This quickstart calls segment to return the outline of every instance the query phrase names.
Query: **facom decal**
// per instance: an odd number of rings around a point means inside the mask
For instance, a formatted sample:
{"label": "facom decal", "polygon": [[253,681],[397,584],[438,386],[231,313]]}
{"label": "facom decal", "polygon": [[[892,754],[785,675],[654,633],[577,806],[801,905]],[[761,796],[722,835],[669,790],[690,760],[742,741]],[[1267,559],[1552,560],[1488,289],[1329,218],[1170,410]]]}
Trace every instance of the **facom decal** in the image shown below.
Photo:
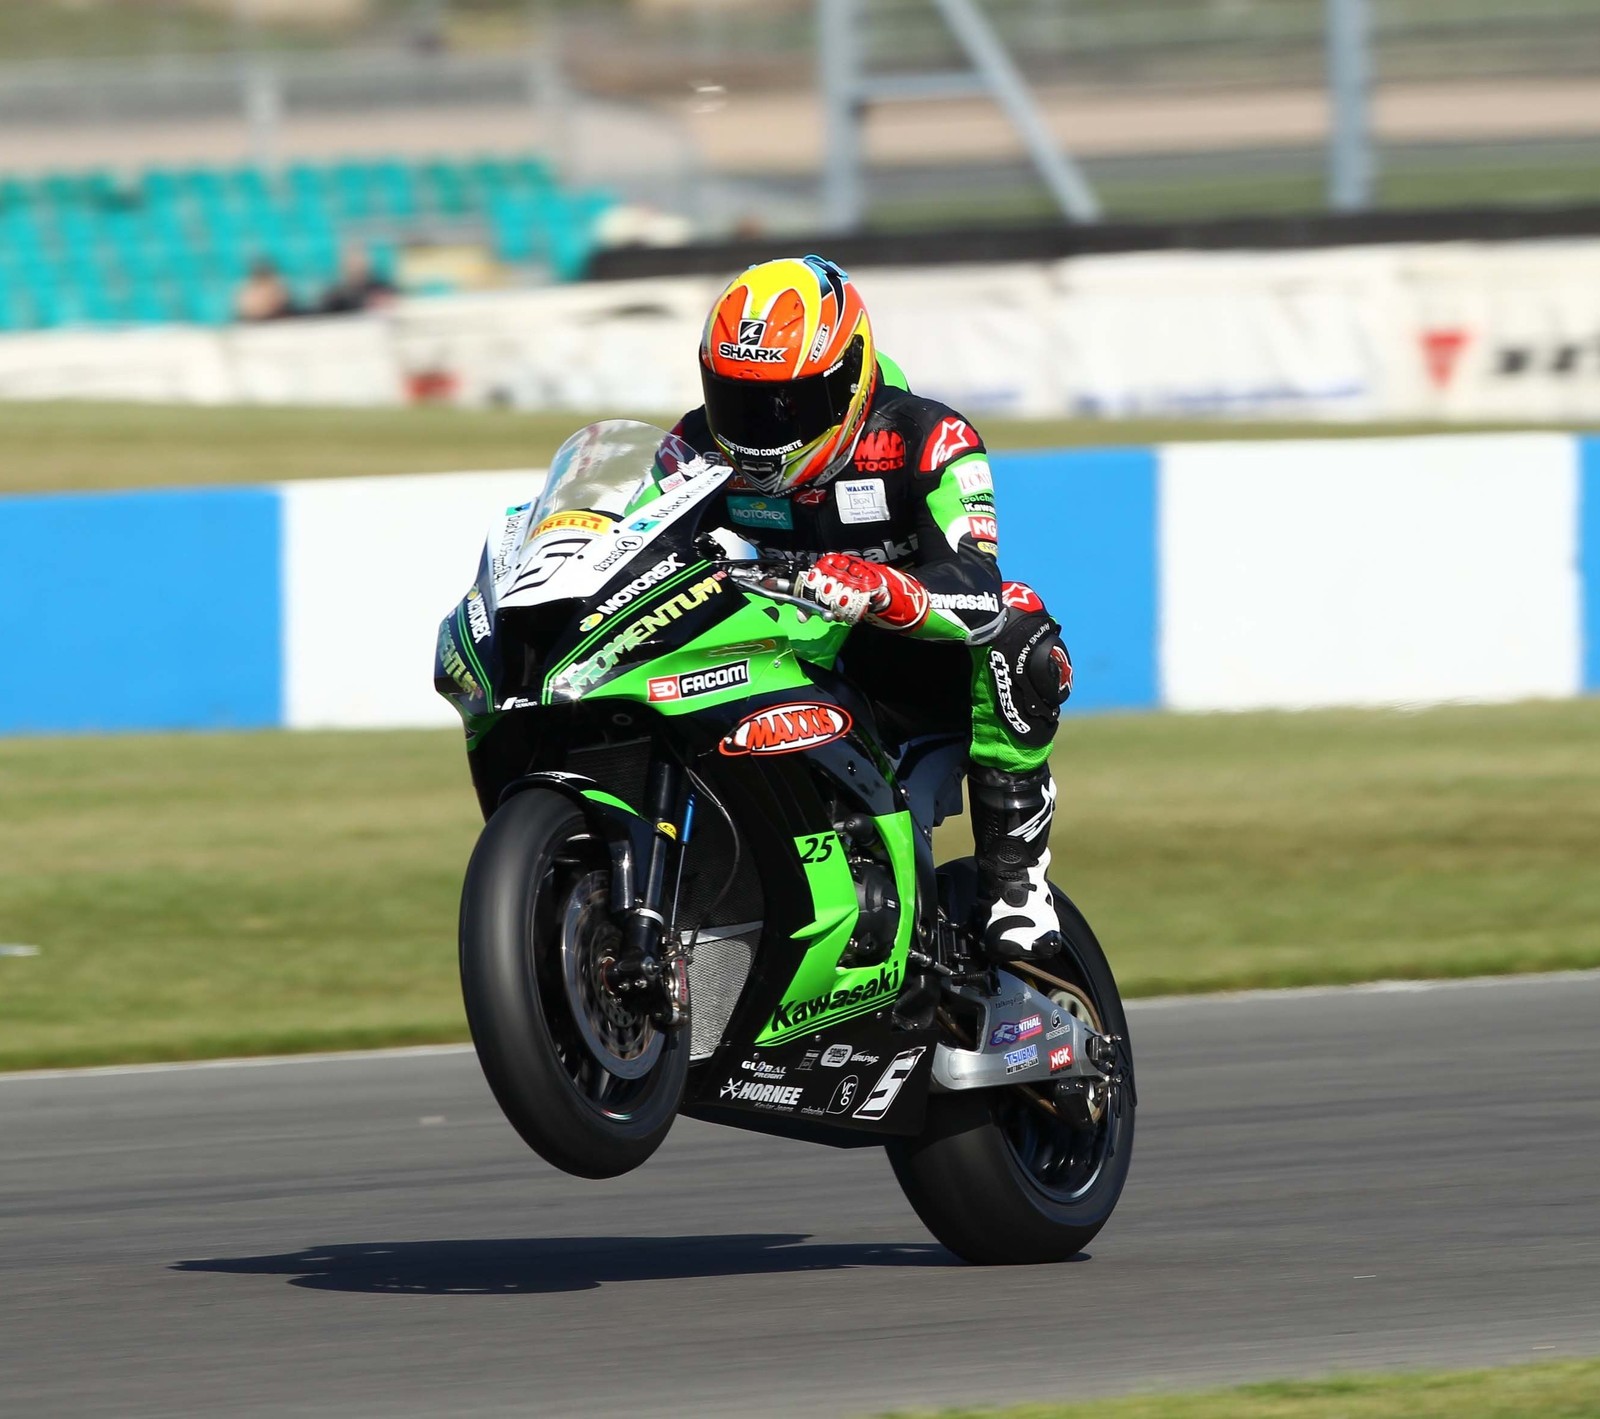
{"label": "facom decal", "polygon": [[1050,1072],[1055,1073],[1070,1067],[1073,1062],[1073,1054],[1071,1045],[1067,1044],[1051,1050],[1048,1056],[1048,1061]]}
{"label": "facom decal", "polygon": [[1024,1071],[1038,1062],[1038,1046],[1029,1045],[1023,1048],[1004,1054],[1007,1075]]}
{"label": "facom decal", "polygon": [[749,683],[749,661],[741,661],[699,671],[687,672],[674,676],[652,678],[648,683],[648,700],[652,702],[666,702],[708,694]]}
{"label": "facom decal", "polygon": [[654,633],[699,607],[723,589],[720,577],[714,574],[683,589],[627,626],[586,660],[565,672],[563,679],[572,688],[581,690],[597,683],[614,668],[622,655],[644,643]]}
{"label": "facom decal", "polygon": [[769,1023],[769,1030],[787,1031],[803,1025],[809,1025],[828,1015],[871,1002],[891,999],[898,994],[901,979],[899,963],[879,968],[876,978],[848,988],[843,988],[804,999],[783,1001],[774,1012]]}
{"label": "facom decal", "polygon": [[612,519],[605,515],[589,511],[576,510],[554,513],[541,521],[530,536],[529,541],[534,541],[548,532],[565,529],[582,530],[597,533],[605,532],[611,525]]}
{"label": "facom decal", "polygon": [[912,1075],[927,1047],[918,1047],[898,1054],[879,1078],[864,1103],[855,1112],[854,1117],[871,1120],[884,1118],[907,1079]]}
{"label": "facom decal", "polygon": [[812,749],[839,739],[851,730],[853,722],[850,714],[839,706],[814,702],[798,702],[771,706],[748,715],[719,743],[719,751],[726,756],[782,754]]}
{"label": "facom decal", "polygon": [[491,623],[479,588],[475,586],[468,590],[466,598],[466,605],[469,630],[475,644],[488,639],[491,633]]}

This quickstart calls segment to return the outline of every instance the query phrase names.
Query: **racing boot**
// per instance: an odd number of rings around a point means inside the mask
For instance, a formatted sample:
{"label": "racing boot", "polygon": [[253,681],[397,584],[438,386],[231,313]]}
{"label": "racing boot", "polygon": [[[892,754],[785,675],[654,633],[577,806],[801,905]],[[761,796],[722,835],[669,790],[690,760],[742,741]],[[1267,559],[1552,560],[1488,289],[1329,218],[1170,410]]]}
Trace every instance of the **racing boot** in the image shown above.
{"label": "racing boot", "polygon": [[1047,876],[1050,859],[1048,841],[1057,793],[1048,765],[1030,772],[1018,773],[971,765],[968,781],[978,877],[978,907],[981,921],[986,918],[982,941],[990,961],[1043,960],[1059,953],[1062,942]]}

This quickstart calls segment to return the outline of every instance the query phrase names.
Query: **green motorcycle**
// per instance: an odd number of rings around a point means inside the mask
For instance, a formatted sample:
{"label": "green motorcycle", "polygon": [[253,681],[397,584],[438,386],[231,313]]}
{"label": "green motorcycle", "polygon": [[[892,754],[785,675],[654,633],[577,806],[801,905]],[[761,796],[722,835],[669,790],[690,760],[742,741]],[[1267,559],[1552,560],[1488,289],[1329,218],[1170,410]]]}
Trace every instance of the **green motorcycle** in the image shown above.
{"label": "green motorcycle", "polygon": [[849,629],[793,595],[798,564],[767,559],[701,522],[728,473],[656,427],[617,420],[584,428],[559,450],[537,502],[509,509],[491,527],[475,583],[440,628],[434,680],[464,718],[470,771],[486,823],[465,875],[460,918],[460,967],[470,1030],[487,1079],[508,1120],[544,1159],[578,1177],[613,1177],[645,1163],[680,1115],[838,1147],[884,1146],[911,1205],[941,1243],[973,1263],[1063,1260],[1081,1250],[1111,1216],[1130,1167],[1136,1097],[1126,1018],[1110,968],[1086,920],[1058,890],[1062,955],[997,971],[981,958],[974,929],[976,876],[971,857],[935,865],[932,829],[960,809],[965,738],[908,733],[838,670]]}

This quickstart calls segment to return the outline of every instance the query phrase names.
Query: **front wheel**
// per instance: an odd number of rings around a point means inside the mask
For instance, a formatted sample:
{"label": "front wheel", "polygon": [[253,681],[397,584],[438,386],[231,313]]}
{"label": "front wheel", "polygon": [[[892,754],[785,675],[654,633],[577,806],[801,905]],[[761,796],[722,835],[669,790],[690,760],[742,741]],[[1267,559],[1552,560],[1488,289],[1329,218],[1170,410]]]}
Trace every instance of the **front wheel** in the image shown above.
{"label": "front wheel", "polygon": [[601,963],[615,953],[620,936],[609,912],[609,866],[605,845],[589,829],[582,813],[561,794],[535,789],[515,796],[496,811],[481,835],[467,869],[460,914],[460,968],[467,1018],[481,1066],[501,1109],[526,1142],[547,1161],[573,1175],[600,1179],[625,1173],[645,1162],[667,1136],[681,1102],[688,1068],[688,1043],[682,1031],[665,1034],[653,1027],[642,1007],[623,1000],[605,985]]}
{"label": "front wheel", "polygon": [[1126,1019],[1113,975],[1087,921],[1059,890],[1054,894],[1064,945],[1061,955],[1043,966],[1058,984],[1030,976],[1030,983],[1100,1033],[1122,1037],[1125,1079],[1080,1126],[1052,1107],[1047,1095],[1026,1086],[965,1091],[930,1098],[927,1127],[917,1138],[891,1141],[887,1149],[898,1181],[924,1225],[947,1248],[974,1264],[1023,1264],[1066,1260],[1082,1251],[1108,1221],[1125,1184],[1132,1154],[1135,1098]]}

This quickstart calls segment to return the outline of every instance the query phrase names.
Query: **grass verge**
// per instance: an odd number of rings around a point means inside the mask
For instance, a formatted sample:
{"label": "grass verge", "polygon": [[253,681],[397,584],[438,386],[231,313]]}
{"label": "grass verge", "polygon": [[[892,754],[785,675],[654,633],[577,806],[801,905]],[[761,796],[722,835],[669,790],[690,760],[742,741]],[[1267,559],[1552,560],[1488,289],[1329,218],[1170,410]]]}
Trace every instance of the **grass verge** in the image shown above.
{"label": "grass verge", "polygon": [[[455,732],[283,733],[0,741],[0,942],[38,946],[38,957],[0,956],[0,1068],[102,1063],[464,1039],[453,948],[460,876],[479,826]],[[1600,966],[1600,879],[1593,862],[1600,831],[1600,700],[1425,711],[1206,716],[1093,716],[1069,721],[1055,761],[1062,802],[1054,838],[1055,871],[1096,925],[1128,994]],[[940,831],[944,856],[966,850],[959,822]]]}
{"label": "grass verge", "polygon": [[[1461,1419],[1591,1419],[1600,1412],[1600,1361],[1577,1361],[1462,1372],[1346,1377],[1316,1381],[1267,1383],[1192,1395],[1163,1395],[1094,1401],[1096,1419]],[[1077,1419],[1085,1406],[1049,1404],[1000,1409],[939,1410],[937,1419]],[[924,1412],[915,1419],[935,1419]],[[892,1419],[914,1419],[908,1413]]]}
{"label": "grass verge", "polygon": [[[178,407],[61,401],[4,405],[6,438],[0,441],[0,493],[256,483],[312,478],[543,466],[566,436],[592,419],[619,415],[460,410],[433,408],[378,410]],[[983,420],[980,425],[993,449],[1152,443],[1217,438],[1353,437],[1362,435],[1484,431],[1501,425],[1231,423],[1217,420],[1063,420]],[[669,427],[677,414],[634,415]]]}

